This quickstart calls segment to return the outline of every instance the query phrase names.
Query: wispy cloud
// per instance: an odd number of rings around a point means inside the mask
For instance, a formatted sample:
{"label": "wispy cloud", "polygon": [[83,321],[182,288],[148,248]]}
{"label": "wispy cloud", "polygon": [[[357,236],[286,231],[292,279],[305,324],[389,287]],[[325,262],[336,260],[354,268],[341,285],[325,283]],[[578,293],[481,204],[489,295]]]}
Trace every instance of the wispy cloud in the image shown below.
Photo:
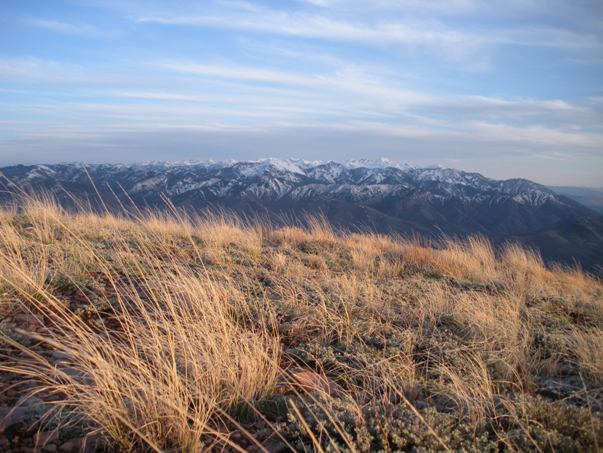
{"label": "wispy cloud", "polygon": [[583,25],[597,26],[598,18],[603,11],[603,6],[599,0],[577,0],[573,1],[561,0],[508,0],[504,2],[487,0],[374,0],[370,2],[363,0],[299,0],[300,2],[320,8],[336,11],[359,11],[371,13],[376,11],[401,12],[408,14],[418,14],[422,13],[471,16],[478,14],[483,17],[505,17],[519,16],[524,18],[530,18],[535,15],[542,18],[557,18],[582,21]]}
{"label": "wispy cloud", "polygon": [[[237,118],[258,119],[271,123],[279,123],[283,120],[302,123],[321,118],[328,124],[345,124],[362,119],[378,118],[385,123],[403,119],[411,124],[449,130],[462,129],[463,122],[480,121],[513,127],[519,122],[526,126],[546,124],[578,134],[575,127],[598,129],[603,122],[603,113],[595,108],[599,103],[591,101],[580,105],[559,99],[447,94],[436,94],[410,88],[389,73],[353,67],[337,67],[322,71],[296,71],[223,63],[210,64],[191,61],[145,61],[146,70],[154,75],[142,87],[138,78],[129,76],[129,72],[103,72],[102,68],[81,66],[37,59],[0,60],[0,78],[13,83],[29,78],[37,83],[47,82],[61,86],[70,98],[59,98],[58,104],[44,107],[49,111],[73,111],[85,109],[88,114],[103,116],[114,114],[137,121],[163,115],[186,122],[192,117],[201,120],[207,116],[223,115],[225,121],[235,122]],[[79,94],[69,90],[75,84],[81,84]],[[85,99],[102,99],[102,103],[88,103]],[[85,101],[73,104],[74,95]],[[203,104],[203,109],[185,104]],[[30,91],[37,98],[44,93]],[[55,88],[53,92],[56,98],[61,92]],[[41,105],[36,101],[35,108],[40,112]],[[175,88],[165,89],[166,84]],[[29,104],[21,103],[21,109]]]}
{"label": "wispy cloud", "polygon": [[[264,8],[241,8],[239,3],[235,3],[234,7],[220,13],[196,14],[182,14],[167,12],[143,15],[138,18],[138,22],[178,26],[220,28],[316,39],[355,42],[375,46],[401,46],[407,50],[433,52],[445,59],[462,60],[472,58],[487,47],[494,45],[515,45],[551,48],[570,53],[581,54],[590,54],[603,51],[603,40],[597,34],[559,27],[530,25],[519,29],[491,25],[486,27],[449,26],[435,20],[409,15],[404,19],[394,17],[387,19],[381,16],[369,20],[353,21],[334,18],[332,14],[321,14],[310,11],[293,12]],[[460,0],[447,5],[451,8],[473,9],[479,3]],[[344,2],[318,0],[311,3],[327,6],[334,6]],[[426,2],[434,6],[442,6],[444,2]],[[387,4],[394,2],[381,2]]]}
{"label": "wispy cloud", "polygon": [[82,73],[82,69],[79,65],[38,58],[26,57],[21,57],[17,58],[6,58],[0,59],[0,78],[16,81],[27,79],[29,80],[60,81],[72,80]]}
{"label": "wispy cloud", "polygon": [[570,132],[537,125],[524,127],[513,126],[506,124],[496,123],[474,122],[471,126],[471,131],[477,133],[479,138],[494,141],[498,143],[503,142],[526,143],[537,144],[556,147],[554,148],[574,147],[574,149],[587,148],[597,153],[601,150],[601,146],[603,142],[603,133]]}
{"label": "wispy cloud", "polygon": [[325,92],[338,93],[345,97],[347,93],[353,93],[358,96],[355,100],[364,99],[371,99],[384,110],[394,107],[399,108],[414,109],[425,113],[470,114],[477,116],[497,115],[501,117],[530,117],[541,118],[545,116],[563,121],[580,119],[585,122],[592,118],[594,123],[603,119],[587,107],[578,106],[560,99],[509,98],[471,95],[435,95],[408,89],[382,75],[351,68],[338,68],[331,72],[321,73],[304,73],[272,70],[243,66],[198,64],[189,62],[158,63],[166,69],[177,72],[195,74],[202,76],[233,79],[241,81],[260,82],[289,85],[322,90],[317,96],[323,97]]}
{"label": "wispy cloud", "polygon": [[75,23],[43,18],[33,18],[28,20],[28,23],[32,26],[54,32],[71,35],[100,38],[115,37],[121,34],[116,30],[103,28],[89,24],[83,23]]}
{"label": "wispy cloud", "polygon": [[481,37],[455,30],[433,23],[381,21],[370,23],[343,21],[324,16],[305,13],[292,13],[268,9],[255,13],[242,12],[217,15],[187,15],[159,14],[142,16],[137,20],[142,23],[153,23],[167,25],[210,27],[251,31],[308,38],[364,43],[376,46],[401,45],[410,50],[421,49],[428,49],[448,58],[460,58],[475,51],[482,41]]}
{"label": "wispy cloud", "polygon": [[107,68],[94,64],[82,64],[58,60],[25,56],[14,58],[0,58],[0,79],[14,84],[35,83],[45,83],[72,89],[77,87],[102,84],[107,85],[134,82],[140,78],[120,72],[114,67]]}

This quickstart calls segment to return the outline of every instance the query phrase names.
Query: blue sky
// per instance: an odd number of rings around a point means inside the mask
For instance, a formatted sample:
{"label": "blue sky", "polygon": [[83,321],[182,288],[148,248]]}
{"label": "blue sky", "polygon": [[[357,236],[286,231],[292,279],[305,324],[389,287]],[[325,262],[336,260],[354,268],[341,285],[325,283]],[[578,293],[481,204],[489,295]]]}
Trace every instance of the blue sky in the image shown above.
{"label": "blue sky", "polygon": [[388,157],[416,165],[439,164],[483,173],[494,178],[525,177],[548,184],[603,186],[603,1],[553,0],[295,0],[285,1],[251,0],[161,1],[147,0],[0,0],[0,164],[82,161],[93,162],[280,157],[343,160],[362,157]]}

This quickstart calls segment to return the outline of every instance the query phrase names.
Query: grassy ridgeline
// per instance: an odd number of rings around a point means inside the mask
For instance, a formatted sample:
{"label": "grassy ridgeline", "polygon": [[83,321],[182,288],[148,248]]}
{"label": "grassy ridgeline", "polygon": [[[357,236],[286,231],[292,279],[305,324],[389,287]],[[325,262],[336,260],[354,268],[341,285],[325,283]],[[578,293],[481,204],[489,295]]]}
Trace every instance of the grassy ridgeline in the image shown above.
{"label": "grassy ridgeline", "polygon": [[[316,219],[305,229],[247,225],[226,215],[187,219],[148,213],[135,220],[89,213],[67,214],[51,203],[30,201],[22,210],[0,212],[0,304],[3,315],[1,369],[7,380],[27,383],[23,395],[41,393],[54,402],[39,428],[78,425],[107,437],[111,445],[124,450],[270,449],[322,450],[475,449],[596,450],[603,446],[603,284],[578,270],[545,268],[537,254],[512,245],[496,253],[486,240],[446,241],[434,248],[411,241],[373,235],[335,234],[326,223]],[[26,312],[37,321],[25,328],[10,321]],[[61,364],[48,358],[47,351],[61,357]]]}

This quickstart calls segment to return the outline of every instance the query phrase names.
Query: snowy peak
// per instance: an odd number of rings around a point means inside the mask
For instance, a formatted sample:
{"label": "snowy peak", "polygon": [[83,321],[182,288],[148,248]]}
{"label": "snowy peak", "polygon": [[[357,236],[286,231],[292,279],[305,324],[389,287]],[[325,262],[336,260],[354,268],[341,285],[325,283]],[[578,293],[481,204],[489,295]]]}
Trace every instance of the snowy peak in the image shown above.
{"label": "snowy peak", "polygon": [[292,159],[285,159],[269,158],[255,161],[245,162],[234,164],[240,169],[242,174],[248,177],[251,176],[259,176],[266,173],[273,172],[284,172],[305,175],[305,172],[299,164],[303,164],[302,160],[298,162]]}
{"label": "snowy peak", "polygon": [[220,199],[238,199],[251,196],[261,199],[283,199],[330,200],[343,199],[374,203],[406,193],[441,202],[454,201],[467,204],[484,203],[491,205],[510,202],[526,205],[540,206],[548,202],[563,203],[561,199],[549,189],[530,181],[517,179],[502,181],[493,180],[476,173],[470,173],[439,166],[415,167],[384,158],[374,160],[356,159],[343,163],[294,159],[268,158],[253,161],[159,162],[139,164],[108,164],[96,165],[70,164],[9,167],[22,183],[33,185],[69,182],[73,184],[89,184],[89,173],[95,179],[109,183],[117,181],[131,192],[147,196],[162,193],[169,196],[181,196]]}
{"label": "snowy peak", "polygon": [[402,163],[386,158],[381,158],[373,160],[369,159],[354,159],[348,160],[345,164],[346,168],[350,169],[361,168],[373,169],[396,168],[402,170],[409,170],[413,168],[406,163]]}

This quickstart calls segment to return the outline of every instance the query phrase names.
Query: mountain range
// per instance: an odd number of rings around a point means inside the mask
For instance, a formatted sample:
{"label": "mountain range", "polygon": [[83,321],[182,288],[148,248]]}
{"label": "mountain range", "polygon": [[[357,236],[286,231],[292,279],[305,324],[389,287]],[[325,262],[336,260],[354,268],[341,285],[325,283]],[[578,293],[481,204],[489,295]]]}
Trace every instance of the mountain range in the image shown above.
{"label": "mountain range", "polygon": [[261,218],[280,223],[294,219],[302,221],[307,214],[323,214],[335,227],[355,231],[372,231],[384,234],[419,235],[426,238],[438,238],[444,235],[458,237],[477,234],[490,238],[495,245],[513,241],[538,249],[545,260],[571,265],[578,264],[588,271],[599,272],[603,263],[603,215],[554,190],[526,179],[493,180],[478,174],[438,166],[414,167],[389,160],[351,160],[345,163],[310,161],[295,159],[264,159],[255,161],[245,161],[121,164],[86,164],[20,165],[1,168],[5,189],[0,196],[0,202],[9,203],[19,190],[51,193],[66,207],[73,206],[73,196],[88,200],[93,207],[107,206],[109,210],[133,203],[140,207],[165,208],[167,199],[177,207],[196,211],[211,208],[232,210],[242,215]]}

